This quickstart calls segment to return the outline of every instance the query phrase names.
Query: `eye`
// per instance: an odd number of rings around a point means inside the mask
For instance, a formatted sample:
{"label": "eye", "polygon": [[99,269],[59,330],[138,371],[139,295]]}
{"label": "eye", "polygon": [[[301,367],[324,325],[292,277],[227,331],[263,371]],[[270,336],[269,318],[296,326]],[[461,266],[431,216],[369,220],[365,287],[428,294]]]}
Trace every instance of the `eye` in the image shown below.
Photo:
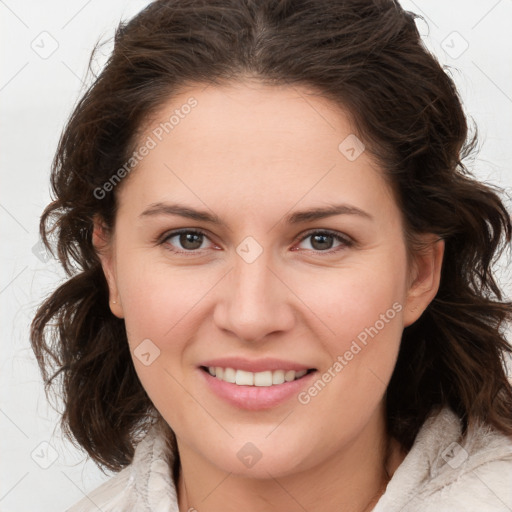
{"label": "eye", "polygon": [[[354,245],[354,241],[347,236],[340,233],[327,230],[318,230],[314,231],[311,231],[302,236],[299,240],[302,242],[311,238],[310,244],[314,252],[323,252],[331,254],[347,247]],[[332,249],[334,241],[340,242],[336,249]]]}
{"label": "eye", "polygon": [[[204,232],[197,230],[184,229],[168,233],[159,243],[171,246],[167,248],[173,252],[182,253],[201,252],[197,250],[205,247],[202,247],[204,240],[207,236]],[[178,250],[174,249],[177,245],[185,250]],[[173,242],[171,241],[177,239]]]}

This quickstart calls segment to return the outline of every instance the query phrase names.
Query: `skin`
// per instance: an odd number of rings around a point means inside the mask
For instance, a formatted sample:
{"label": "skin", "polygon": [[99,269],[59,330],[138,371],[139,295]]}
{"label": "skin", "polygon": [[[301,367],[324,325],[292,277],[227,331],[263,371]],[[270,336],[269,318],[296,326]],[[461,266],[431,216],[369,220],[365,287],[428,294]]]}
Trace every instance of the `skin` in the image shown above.
{"label": "skin", "polygon": [[[444,246],[431,235],[422,235],[432,245],[408,263],[401,211],[381,171],[367,150],[350,162],[337,146],[354,131],[348,116],[334,104],[304,88],[269,86],[250,80],[216,86],[193,85],[168,101],[149,123],[139,140],[144,141],[158,122],[165,120],[192,95],[199,103],[147,154],[118,189],[119,208],[113,232],[108,234],[97,217],[93,237],[109,284],[112,314],[125,319],[131,353],[148,337],[161,353],[148,367],[133,356],[136,371],[151,400],[175,433],[183,467],[178,485],[180,511],[304,511],[366,511],[375,504],[405,453],[386,433],[384,402],[386,388],[393,371],[404,327],[416,321],[437,293]],[[372,325],[397,302],[401,309],[307,405],[294,398],[263,412],[238,409],[215,395],[205,384],[197,365],[209,358],[240,355],[249,359],[272,357],[306,364],[322,375],[365,329]],[[139,216],[150,204],[158,202],[176,202],[217,215],[226,224],[222,226],[171,215]],[[346,203],[372,216],[345,214],[293,225],[284,222],[287,214],[333,203]],[[188,250],[176,235],[160,243],[154,241],[179,228],[201,229],[206,234],[187,255],[171,252]],[[250,264],[235,251],[248,235],[254,238],[264,251]],[[324,247],[305,234],[309,229],[334,231],[356,242],[349,246],[329,237]],[[250,468],[242,464],[236,453],[249,441],[263,454],[260,460]],[[386,458],[386,442],[390,441],[390,456]]]}

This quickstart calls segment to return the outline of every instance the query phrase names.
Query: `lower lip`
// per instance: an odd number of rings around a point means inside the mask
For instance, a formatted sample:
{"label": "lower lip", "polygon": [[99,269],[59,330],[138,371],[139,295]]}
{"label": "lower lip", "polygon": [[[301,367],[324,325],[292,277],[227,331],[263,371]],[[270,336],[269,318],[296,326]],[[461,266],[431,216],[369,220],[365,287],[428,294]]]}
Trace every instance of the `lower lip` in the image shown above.
{"label": "lower lip", "polygon": [[309,384],[317,372],[315,371],[308,374],[299,379],[281,384],[269,386],[242,386],[220,380],[201,369],[199,369],[208,386],[215,394],[235,407],[247,410],[261,410],[273,408],[285,402],[300,392],[305,386]]}

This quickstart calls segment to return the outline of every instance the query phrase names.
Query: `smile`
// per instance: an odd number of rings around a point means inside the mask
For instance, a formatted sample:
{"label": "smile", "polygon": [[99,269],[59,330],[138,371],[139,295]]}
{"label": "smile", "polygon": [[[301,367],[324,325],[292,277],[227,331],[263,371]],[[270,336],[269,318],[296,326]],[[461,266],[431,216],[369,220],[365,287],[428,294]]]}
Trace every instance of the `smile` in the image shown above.
{"label": "smile", "polygon": [[[198,367],[199,372],[206,387],[218,398],[224,402],[240,410],[255,411],[268,410],[286,403],[293,399],[311,383],[317,373],[317,369],[308,369],[299,364],[294,364],[276,360],[270,363],[269,361],[247,362],[239,359],[237,365],[235,360],[230,361],[231,367],[226,360],[223,366],[217,366],[220,362],[205,364]],[[295,369],[285,368],[294,365]],[[245,369],[238,368],[245,365]],[[249,371],[250,368],[258,371]]]}

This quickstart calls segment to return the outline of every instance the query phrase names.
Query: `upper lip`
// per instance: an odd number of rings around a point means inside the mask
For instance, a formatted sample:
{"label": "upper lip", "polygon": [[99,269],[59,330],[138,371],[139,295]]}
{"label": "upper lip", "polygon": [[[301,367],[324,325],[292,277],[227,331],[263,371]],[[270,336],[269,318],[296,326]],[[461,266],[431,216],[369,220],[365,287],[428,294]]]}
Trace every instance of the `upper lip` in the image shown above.
{"label": "upper lip", "polygon": [[310,366],[295,362],[271,358],[264,358],[255,360],[251,360],[240,357],[231,357],[227,358],[211,359],[203,362],[198,366],[211,367],[232,368],[255,373],[268,370],[272,371],[277,370],[290,370],[299,371],[312,369],[312,367]]}

